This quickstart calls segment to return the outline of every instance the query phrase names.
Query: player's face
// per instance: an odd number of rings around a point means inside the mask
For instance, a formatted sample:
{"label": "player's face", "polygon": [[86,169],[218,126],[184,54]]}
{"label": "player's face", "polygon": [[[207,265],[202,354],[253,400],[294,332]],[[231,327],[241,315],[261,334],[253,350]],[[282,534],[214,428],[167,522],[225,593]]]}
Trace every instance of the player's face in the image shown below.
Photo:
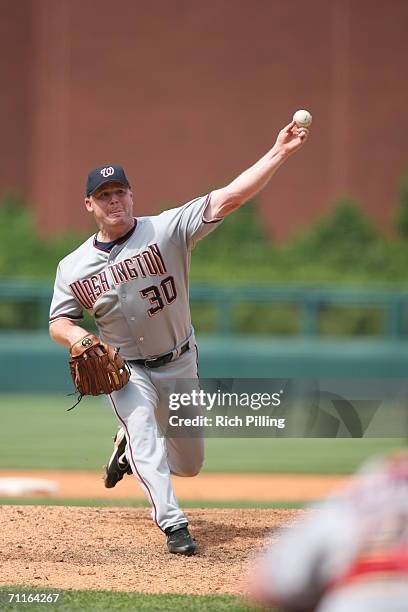
{"label": "player's face", "polygon": [[93,212],[97,224],[100,229],[119,228],[125,228],[133,223],[133,200],[131,190],[119,183],[112,182],[104,185],[91,196],[85,199],[85,204],[88,211]]}

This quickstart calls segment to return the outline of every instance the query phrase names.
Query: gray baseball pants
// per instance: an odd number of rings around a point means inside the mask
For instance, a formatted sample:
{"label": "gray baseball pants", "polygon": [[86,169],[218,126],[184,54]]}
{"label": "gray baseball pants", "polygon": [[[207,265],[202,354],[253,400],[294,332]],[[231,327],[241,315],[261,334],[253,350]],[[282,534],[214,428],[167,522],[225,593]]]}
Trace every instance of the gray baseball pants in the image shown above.
{"label": "gray baseball pants", "polygon": [[[180,436],[170,438],[160,436],[166,429],[169,413],[169,393],[176,392],[190,391],[193,385],[198,391],[197,360],[196,348],[193,340],[190,344],[191,348],[177,359],[163,366],[153,369],[137,364],[132,364],[130,381],[125,387],[109,396],[112,407],[120,424],[124,429],[127,441],[126,453],[133,473],[144,492],[152,507],[152,518],[163,532],[166,528],[188,521],[179,506],[174,493],[170,474],[181,476],[194,476],[200,471],[204,460],[204,441],[202,436],[183,436],[183,428],[178,429]],[[189,406],[183,411],[191,418],[202,414],[202,407]]]}

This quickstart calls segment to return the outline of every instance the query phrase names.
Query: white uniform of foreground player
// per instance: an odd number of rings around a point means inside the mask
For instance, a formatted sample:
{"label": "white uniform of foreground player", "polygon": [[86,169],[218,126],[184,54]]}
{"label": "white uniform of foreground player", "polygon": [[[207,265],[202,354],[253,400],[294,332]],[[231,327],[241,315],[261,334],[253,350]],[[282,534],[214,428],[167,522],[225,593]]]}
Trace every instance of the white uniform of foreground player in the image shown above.
{"label": "white uniform of foreground player", "polygon": [[291,612],[408,612],[408,451],[371,462],[355,476],[348,487],[331,498],[294,527],[282,532],[249,574],[249,586],[252,598],[263,605],[276,606]]}
{"label": "white uniform of foreground player", "polygon": [[[191,252],[197,242],[220,224],[221,220],[261,190],[284,161],[304,143],[308,133],[293,121],[279,133],[275,145],[260,160],[225,187],[155,216],[133,218],[133,197],[126,175],[120,166],[110,165],[94,169],[89,175],[85,201],[86,209],[92,213],[100,231],[62,260],[58,267],[50,316],[50,334],[54,340],[69,348],[89,333],[78,324],[85,310],[94,317],[102,340],[120,349],[120,353],[130,363],[131,381],[122,389],[111,394],[109,399],[119,423],[124,429],[127,443],[126,454],[133,473],[151,503],[153,520],[164,531],[186,524],[187,520],[174,497],[170,475],[192,476],[198,473],[203,463],[204,451],[202,438],[180,437],[173,439],[159,437],[158,430],[165,430],[168,413],[167,397],[176,381],[182,379],[197,380],[197,353],[189,306],[188,279]],[[138,361],[152,358],[165,361],[159,368]],[[193,407],[189,407],[189,416],[195,416]]]}

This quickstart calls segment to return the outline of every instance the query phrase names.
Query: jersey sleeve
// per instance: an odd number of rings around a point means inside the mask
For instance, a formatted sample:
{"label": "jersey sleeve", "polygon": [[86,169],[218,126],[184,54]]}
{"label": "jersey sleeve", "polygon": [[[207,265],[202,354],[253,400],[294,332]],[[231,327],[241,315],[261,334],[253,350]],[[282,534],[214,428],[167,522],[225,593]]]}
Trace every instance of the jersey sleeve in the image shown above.
{"label": "jersey sleeve", "polygon": [[50,309],[49,324],[58,319],[68,319],[74,321],[80,321],[83,317],[83,312],[82,308],[72,294],[68,286],[64,281],[60,265],[59,264],[57,271],[54,287],[53,296]]}
{"label": "jersey sleeve", "polygon": [[197,242],[210,233],[221,224],[224,218],[209,219],[206,215],[211,196],[211,193],[207,195],[199,197],[189,202],[178,208],[167,211],[169,218],[168,229],[173,238],[184,241],[190,249],[194,248]]}

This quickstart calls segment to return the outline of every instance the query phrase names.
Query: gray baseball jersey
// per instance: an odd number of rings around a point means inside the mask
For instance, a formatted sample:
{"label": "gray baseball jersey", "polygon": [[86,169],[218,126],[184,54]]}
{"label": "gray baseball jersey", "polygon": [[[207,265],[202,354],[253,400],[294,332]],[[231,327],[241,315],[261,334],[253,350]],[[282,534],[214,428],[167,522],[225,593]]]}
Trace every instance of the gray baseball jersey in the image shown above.
{"label": "gray baseball jersey", "polygon": [[211,194],[195,199],[180,207],[166,211],[158,215],[137,218],[133,229],[108,252],[97,247],[95,236],[91,237],[77,249],[62,260],[58,267],[50,313],[50,322],[63,318],[80,321],[85,309],[95,318],[102,340],[120,348],[123,358],[132,359],[152,357],[169,352],[184,342],[191,334],[192,330],[188,292],[188,275],[191,251],[197,241],[209,233],[219,224],[220,220],[209,222],[204,221],[204,214]]}

